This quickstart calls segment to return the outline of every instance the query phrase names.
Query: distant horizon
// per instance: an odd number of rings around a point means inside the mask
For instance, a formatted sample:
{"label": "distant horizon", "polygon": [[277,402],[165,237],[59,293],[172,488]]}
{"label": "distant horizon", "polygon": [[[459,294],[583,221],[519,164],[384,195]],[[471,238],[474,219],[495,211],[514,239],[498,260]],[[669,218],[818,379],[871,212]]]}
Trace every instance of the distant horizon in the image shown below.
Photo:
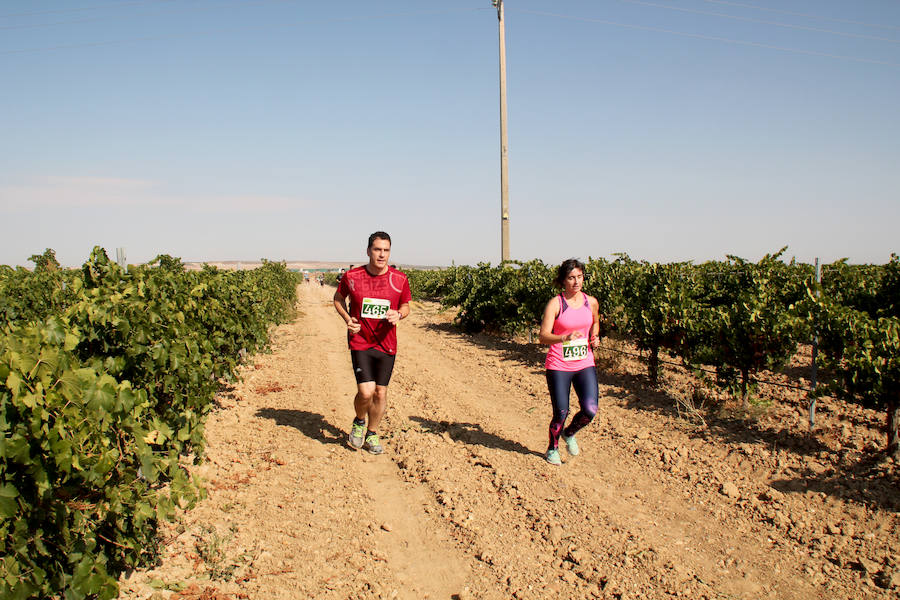
{"label": "distant horizon", "polygon": [[[337,268],[350,265],[359,266],[366,263],[366,256],[353,260],[283,259],[261,258],[249,260],[237,259],[187,260],[182,257],[177,257],[184,265],[262,265],[262,260],[290,265],[319,265]],[[426,269],[431,268],[446,268],[454,266],[454,263],[430,263],[411,261],[391,261],[392,264],[408,268]],[[723,254],[720,259],[658,261],[643,259],[627,254],[631,260],[662,264],[685,262],[696,264],[702,264],[706,262],[727,262],[727,254]],[[584,261],[603,258],[610,261],[615,260],[618,255],[628,253],[612,253],[607,256],[574,257]],[[793,259],[799,264],[813,265],[815,259],[808,261],[798,260],[788,252],[780,259],[787,264]],[[890,262],[891,254],[882,262],[858,262],[847,260],[848,265],[883,265]],[[62,268],[71,269],[78,269],[89,259],[88,255],[79,263],[75,264],[59,261]],[[495,267],[500,261],[476,261],[467,263],[455,262],[456,266],[473,266],[480,262],[486,262]],[[557,264],[562,261],[549,261],[536,257],[532,259],[514,259],[510,262],[527,262],[531,260],[540,260],[549,265]],[[35,264],[27,260],[25,263],[6,265],[14,268],[19,267],[33,269]],[[126,251],[126,264],[140,265],[147,264],[153,260],[137,261],[128,259]],[[833,264],[845,259],[843,257],[835,260],[820,260],[821,265]],[[115,261],[115,251],[105,250],[110,260]],[[752,262],[758,262],[763,256],[755,259],[739,256],[737,257]],[[41,252],[33,252],[30,256]]]}

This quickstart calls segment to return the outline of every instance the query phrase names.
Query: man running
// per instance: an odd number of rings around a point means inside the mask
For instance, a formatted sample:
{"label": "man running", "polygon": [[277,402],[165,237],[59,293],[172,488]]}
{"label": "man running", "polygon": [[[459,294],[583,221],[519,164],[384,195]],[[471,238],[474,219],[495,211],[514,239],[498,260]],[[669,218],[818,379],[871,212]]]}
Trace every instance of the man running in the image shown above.
{"label": "man running", "polygon": [[[386,408],[387,387],[392,374],[397,348],[396,324],[409,315],[411,295],[408,279],[405,274],[389,266],[391,239],[387,232],[377,231],[369,236],[367,251],[369,264],[348,270],[342,277],[333,299],[335,309],[347,324],[351,360],[358,388],[354,401],[356,417],[351,426],[348,443],[355,449],[362,448],[376,455],[384,452],[377,431]],[[348,297],[350,301],[349,311],[346,304]]]}

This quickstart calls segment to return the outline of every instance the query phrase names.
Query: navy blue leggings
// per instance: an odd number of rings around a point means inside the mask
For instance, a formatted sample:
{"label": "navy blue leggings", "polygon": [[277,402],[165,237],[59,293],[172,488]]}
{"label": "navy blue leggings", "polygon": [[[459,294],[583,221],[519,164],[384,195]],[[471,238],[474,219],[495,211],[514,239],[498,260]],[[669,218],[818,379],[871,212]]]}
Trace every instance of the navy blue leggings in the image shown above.
{"label": "navy blue leggings", "polygon": [[[595,366],[591,366],[581,370],[572,372],[549,370],[545,371],[552,405],[553,415],[549,428],[549,448],[557,449],[560,433],[569,438],[590,422],[596,414],[598,406],[599,389]],[[563,429],[569,410],[569,401],[570,387],[574,387],[580,405],[580,409],[567,428]]]}

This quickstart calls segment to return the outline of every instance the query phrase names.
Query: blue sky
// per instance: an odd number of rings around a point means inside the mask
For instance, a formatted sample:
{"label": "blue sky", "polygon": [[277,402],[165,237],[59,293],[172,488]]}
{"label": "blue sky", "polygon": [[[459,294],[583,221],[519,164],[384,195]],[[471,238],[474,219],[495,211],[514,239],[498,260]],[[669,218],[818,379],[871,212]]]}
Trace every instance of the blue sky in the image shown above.
{"label": "blue sky", "polygon": [[[29,264],[26,257],[52,247],[63,265],[80,265],[94,246],[125,247],[130,262],[144,262],[163,252],[189,260],[362,260],[368,233],[381,228],[393,235],[393,261],[409,264],[496,263],[500,257],[499,136],[497,18],[489,0],[428,1],[182,0],[0,0],[0,264]],[[893,0],[569,0],[506,0],[511,255],[521,260],[602,257],[618,252],[653,261],[722,259],[730,253],[754,260],[783,246],[800,261],[886,262],[900,246],[900,3]]]}

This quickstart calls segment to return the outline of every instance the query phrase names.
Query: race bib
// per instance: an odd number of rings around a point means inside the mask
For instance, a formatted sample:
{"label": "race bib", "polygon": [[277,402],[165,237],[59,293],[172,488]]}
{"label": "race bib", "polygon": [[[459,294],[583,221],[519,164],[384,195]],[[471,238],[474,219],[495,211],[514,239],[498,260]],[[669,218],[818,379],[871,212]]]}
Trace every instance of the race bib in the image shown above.
{"label": "race bib", "polygon": [[363,298],[361,308],[361,318],[378,319],[384,319],[387,312],[390,308],[390,301],[385,299],[373,298]]}
{"label": "race bib", "polygon": [[562,343],[562,360],[567,362],[580,360],[586,357],[588,353],[588,338],[580,338],[568,341]]}

